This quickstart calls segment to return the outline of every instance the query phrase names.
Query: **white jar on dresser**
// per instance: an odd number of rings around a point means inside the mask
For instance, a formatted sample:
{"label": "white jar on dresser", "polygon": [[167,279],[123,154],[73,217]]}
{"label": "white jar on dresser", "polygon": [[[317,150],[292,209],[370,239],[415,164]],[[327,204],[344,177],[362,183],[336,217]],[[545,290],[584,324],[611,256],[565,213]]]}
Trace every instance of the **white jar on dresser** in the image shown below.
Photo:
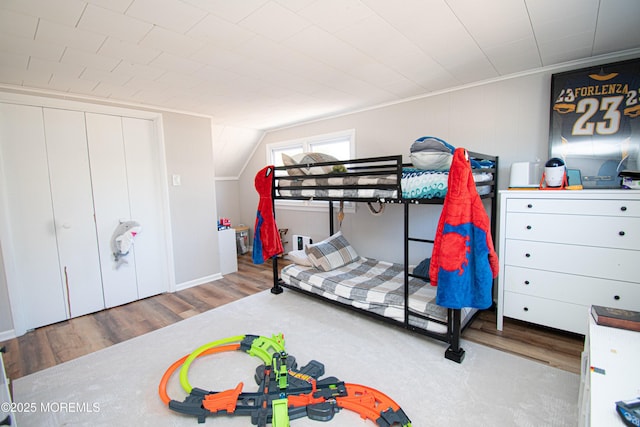
{"label": "white jar on dresser", "polygon": [[499,205],[500,218],[498,249],[500,264],[497,301],[497,329],[502,330],[504,316],[576,333],[587,334],[588,320],[584,314],[592,304],[636,310],[640,310],[640,191],[628,190],[510,190],[500,192]]}

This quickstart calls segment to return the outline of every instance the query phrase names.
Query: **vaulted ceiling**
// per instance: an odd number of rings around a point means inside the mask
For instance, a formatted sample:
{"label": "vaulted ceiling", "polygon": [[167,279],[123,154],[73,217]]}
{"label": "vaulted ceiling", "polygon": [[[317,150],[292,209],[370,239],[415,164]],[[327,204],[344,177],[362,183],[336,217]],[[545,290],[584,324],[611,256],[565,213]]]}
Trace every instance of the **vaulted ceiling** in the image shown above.
{"label": "vaulted ceiling", "polygon": [[1,0],[0,13],[0,87],[35,89],[206,115],[218,125],[263,130],[396,101],[454,87],[552,65],[640,47],[640,0],[183,0]]}
{"label": "vaulted ceiling", "polygon": [[[640,0],[198,0],[1,0],[0,5],[0,89],[27,89],[205,115],[212,118],[217,150],[226,154],[216,168],[223,176],[236,174],[264,130],[357,110],[563,63],[640,48]],[[235,152],[236,161],[228,161]]]}

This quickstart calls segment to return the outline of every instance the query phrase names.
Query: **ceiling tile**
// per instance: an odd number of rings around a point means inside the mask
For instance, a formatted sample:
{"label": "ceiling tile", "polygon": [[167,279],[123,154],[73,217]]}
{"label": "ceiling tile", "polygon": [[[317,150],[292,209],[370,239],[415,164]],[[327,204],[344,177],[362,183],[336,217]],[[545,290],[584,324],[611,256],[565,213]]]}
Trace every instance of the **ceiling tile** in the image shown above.
{"label": "ceiling tile", "polygon": [[121,13],[125,13],[127,9],[131,4],[132,0],[84,0],[91,5],[93,5],[116,12]]}
{"label": "ceiling tile", "polygon": [[511,41],[531,37],[533,33],[527,9],[524,2],[509,0],[448,0],[447,3],[457,18],[478,45],[484,48],[511,42]]}
{"label": "ceiling tile", "polygon": [[88,67],[84,69],[80,76],[81,79],[96,82],[98,82],[113,86],[126,84],[131,78],[131,76],[128,76],[121,73],[111,72],[103,70]]}
{"label": "ceiling tile", "polygon": [[35,39],[38,41],[81,49],[90,52],[97,52],[99,48],[105,39],[105,36],[90,32],[41,19],[38,28]]}
{"label": "ceiling tile", "polygon": [[86,5],[85,1],[77,0],[2,0],[1,5],[2,9],[7,9],[23,13],[28,15],[45,19],[62,25],[74,27],[77,23]]}
{"label": "ceiling tile", "polygon": [[276,0],[276,2],[283,6],[292,11],[297,12],[307,7],[318,0]]}
{"label": "ceiling tile", "polygon": [[52,73],[48,70],[43,68],[34,68],[36,69],[29,68],[26,72],[22,72],[22,83],[24,86],[36,88],[48,88],[48,84],[52,77]]}
{"label": "ceiling tile", "polygon": [[184,2],[200,8],[218,16],[232,23],[237,23],[248,16],[263,5],[269,1],[267,0],[244,0],[240,1],[218,0],[184,0]]}
{"label": "ceiling tile", "polygon": [[72,48],[67,48],[60,62],[67,64],[76,65],[80,67],[89,67],[110,72],[120,61],[116,59],[90,53]]}
{"label": "ceiling tile", "polygon": [[5,34],[21,37],[32,38],[34,37],[38,21],[36,17],[10,11],[11,10],[0,10],[0,34],[4,35]]}
{"label": "ceiling tile", "polygon": [[55,74],[66,75],[70,78],[78,78],[85,67],[83,65],[73,64],[69,64],[53,61],[49,61],[33,57],[29,62],[29,70],[43,74]]}
{"label": "ceiling tile", "polygon": [[164,52],[148,64],[151,66],[161,69],[190,74],[202,68],[204,64],[181,57],[168,53]]}
{"label": "ceiling tile", "polygon": [[199,8],[194,7],[183,1],[177,0],[133,0],[131,6],[127,9],[126,14],[127,15],[164,28],[183,34],[185,33],[206,16],[207,12]]}
{"label": "ceiling tile", "polygon": [[84,79],[78,79],[69,78],[63,75],[54,74],[48,83],[47,88],[53,90],[65,92],[70,92],[82,94],[90,94],[95,86],[97,85],[97,82]]}
{"label": "ceiling tile", "polygon": [[3,35],[0,38],[0,52],[6,52],[37,57],[46,60],[57,61],[61,58],[64,51],[64,46],[60,45],[56,45],[46,42],[37,41],[30,38],[25,38],[8,35]]}
{"label": "ceiling tile", "polygon": [[255,36],[254,32],[248,29],[240,27],[214,15],[210,14],[200,21],[185,34],[191,37],[202,39],[202,41],[210,43],[214,45],[228,48],[232,48],[250,39]]}
{"label": "ceiling tile", "polygon": [[17,68],[21,65],[20,61],[16,61],[15,66],[12,64],[8,66],[4,64],[0,66],[0,80],[3,84],[14,85],[18,86],[22,85],[25,72],[26,64],[24,68]]}
{"label": "ceiling tile", "polygon": [[153,25],[147,22],[93,5],[88,5],[83,15],[78,24],[78,28],[116,38],[120,40],[137,43],[152,29]]}
{"label": "ceiling tile", "polygon": [[29,56],[23,54],[11,53],[2,53],[0,56],[0,68],[14,68],[17,70],[26,70],[28,65],[29,60]]}
{"label": "ceiling tile", "polygon": [[188,57],[203,47],[203,43],[197,41],[192,38],[170,31],[160,27],[154,27],[139,44],[144,47],[167,52],[179,56]]}
{"label": "ceiling tile", "polygon": [[640,1],[634,0],[601,0],[600,12],[598,18],[598,28],[595,35],[594,51],[593,54],[603,54],[611,51],[628,49],[640,47]]}
{"label": "ceiling tile", "polygon": [[240,26],[273,40],[282,41],[294,35],[310,25],[308,21],[277,3],[269,2],[239,22]]}
{"label": "ceiling tile", "polygon": [[160,69],[151,66],[122,61],[115,68],[112,72],[115,73],[132,78],[136,76],[143,76],[148,79],[157,79],[167,71]]}
{"label": "ceiling tile", "polygon": [[358,0],[323,0],[312,3],[298,11],[298,14],[319,27],[331,33],[347,28],[365,19],[373,16],[374,12]]}
{"label": "ceiling tile", "polygon": [[530,37],[524,39],[514,40],[509,43],[505,43],[484,48],[483,50],[500,75],[505,75],[520,72],[542,66],[540,55],[534,38]]}
{"label": "ceiling tile", "polygon": [[160,55],[161,51],[154,49],[145,47],[135,44],[117,39],[110,36],[100,48],[98,53],[105,56],[124,60],[141,64],[149,64],[152,60]]}

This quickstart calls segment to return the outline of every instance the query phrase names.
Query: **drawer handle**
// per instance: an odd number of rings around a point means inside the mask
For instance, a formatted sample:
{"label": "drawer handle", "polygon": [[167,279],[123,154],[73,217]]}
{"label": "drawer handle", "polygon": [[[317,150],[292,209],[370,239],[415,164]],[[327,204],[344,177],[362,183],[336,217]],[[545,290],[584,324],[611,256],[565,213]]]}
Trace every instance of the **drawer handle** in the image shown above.
{"label": "drawer handle", "polygon": [[532,228],[532,226],[531,225],[527,225],[526,228],[527,230],[531,230]]}
{"label": "drawer handle", "polygon": [[623,206],[619,209],[624,212],[625,211],[627,210],[627,207],[625,206]]}
{"label": "drawer handle", "polygon": [[622,298],[618,295],[615,295],[614,298],[614,300],[618,301],[619,300]]}
{"label": "drawer handle", "polygon": [[[527,208],[532,208],[533,206],[533,205],[529,203],[527,206]],[[623,210],[626,210],[625,206],[624,208],[623,206]]]}
{"label": "drawer handle", "polygon": [[524,307],[523,310],[523,311],[528,312],[529,311],[528,307]]}
{"label": "drawer handle", "polygon": [[530,253],[526,253],[525,256],[525,257],[530,258],[531,256],[531,254]]}
{"label": "drawer handle", "polygon": [[525,285],[529,285],[530,283],[530,281],[526,280],[524,282]]}
{"label": "drawer handle", "polygon": [[625,232],[623,231],[619,231],[619,235],[622,236],[626,235],[625,234]]}

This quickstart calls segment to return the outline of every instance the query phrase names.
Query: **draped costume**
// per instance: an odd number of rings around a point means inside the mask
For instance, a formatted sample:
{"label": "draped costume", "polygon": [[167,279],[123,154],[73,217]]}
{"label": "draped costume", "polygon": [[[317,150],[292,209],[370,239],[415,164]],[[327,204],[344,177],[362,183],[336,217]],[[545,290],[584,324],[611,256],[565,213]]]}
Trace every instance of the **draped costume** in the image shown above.
{"label": "draped costume", "polygon": [[498,276],[498,258],[493,246],[488,215],[477,192],[468,155],[463,148],[456,148],[448,177],[448,189],[439,221],[434,244],[429,271],[431,285],[437,286],[436,303],[441,306],[452,308],[470,307],[484,309],[492,305],[493,278]]}
{"label": "draped costume", "polygon": [[266,166],[257,173],[255,177],[255,187],[259,195],[259,201],[254,229],[253,250],[252,257],[254,264],[262,264],[265,260],[283,253],[284,251],[273,210],[272,191],[274,166]]}

